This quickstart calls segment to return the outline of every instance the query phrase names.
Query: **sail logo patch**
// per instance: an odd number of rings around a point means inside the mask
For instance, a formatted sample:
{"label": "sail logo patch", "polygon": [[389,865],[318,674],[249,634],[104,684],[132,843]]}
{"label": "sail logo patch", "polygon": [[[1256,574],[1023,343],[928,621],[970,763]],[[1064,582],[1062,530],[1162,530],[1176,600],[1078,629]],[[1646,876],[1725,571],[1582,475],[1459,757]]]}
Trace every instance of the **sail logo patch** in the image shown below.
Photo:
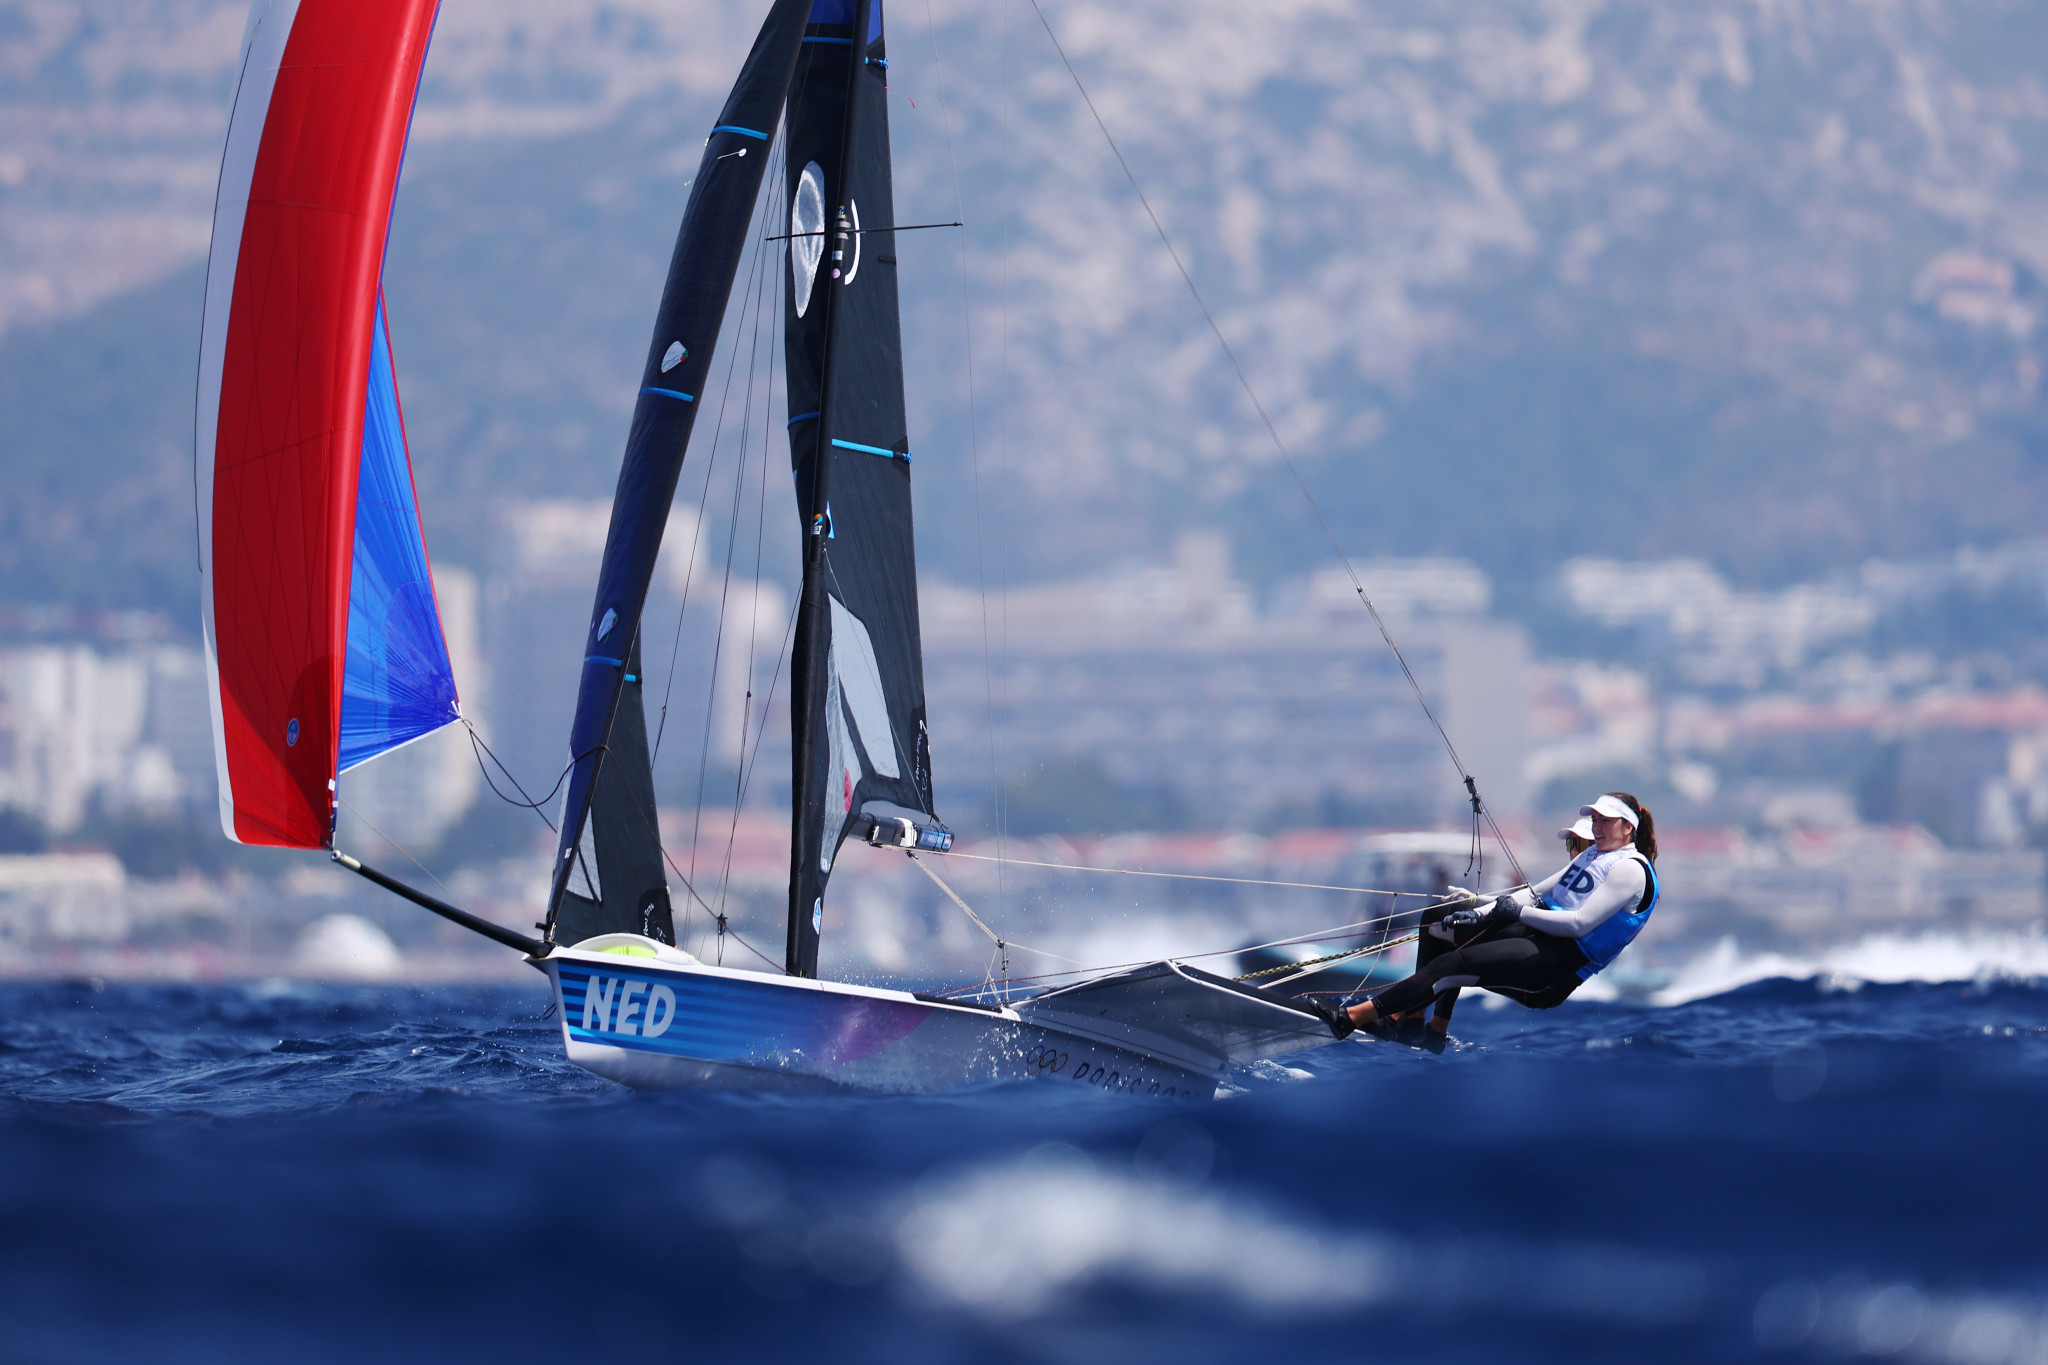
{"label": "sail logo patch", "polygon": [[585,985],[580,1024],[585,1031],[654,1038],[667,1032],[675,1017],[676,999],[671,987],[630,978],[615,978],[592,974]]}
{"label": "sail logo patch", "polygon": [[796,317],[803,318],[809,304],[818,268],[824,252],[824,213],[823,172],[816,161],[810,161],[803,168],[797,189],[792,198],[790,234],[791,280]]}

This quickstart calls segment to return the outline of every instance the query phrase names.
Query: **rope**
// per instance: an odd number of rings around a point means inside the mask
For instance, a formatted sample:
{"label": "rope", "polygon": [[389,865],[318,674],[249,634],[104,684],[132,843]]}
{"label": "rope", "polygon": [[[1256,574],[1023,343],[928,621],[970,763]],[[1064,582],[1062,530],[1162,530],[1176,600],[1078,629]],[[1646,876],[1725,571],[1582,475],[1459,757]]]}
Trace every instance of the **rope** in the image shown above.
{"label": "rope", "polygon": [[1248,981],[1358,956],[1380,953],[1394,947],[1415,941],[1417,936],[1411,935],[1398,939],[1390,939],[1377,944],[1364,946],[1297,961],[1286,963],[1233,977],[1237,981]]}
{"label": "rope", "polygon": [[1264,405],[1148,199],[1037,0],[1029,0],[1093,118],[1117,160],[1160,239],[1269,435],[1274,447],[1284,461],[1381,636],[1394,655],[1421,708],[1438,735],[1467,790],[1476,820],[1484,818],[1519,880],[1527,880],[1506,840],[1479,798],[1475,778],[1464,765],[1447,732],[1427,700],[1408,663],[1308,485]]}
{"label": "rope", "polygon": [[955,852],[947,853],[947,857],[1051,869],[1142,877],[1330,891],[1362,894],[1433,899],[1438,893],[1405,891],[1350,886],[1315,884],[1278,880],[1238,878],[1196,874],[1179,874],[1129,869],[1076,865]]}
{"label": "rope", "polygon": [[[1386,940],[1380,943],[1272,969],[1253,975],[1265,975],[1294,970],[1271,984],[1277,987],[1313,974],[1319,965],[1349,958],[1376,954],[1420,940],[1420,932],[1395,939]],[[1244,980],[1249,978],[1240,977],[1233,979]]]}
{"label": "rope", "polygon": [[[508,804],[533,810],[553,833],[558,833],[555,825],[547,816],[543,808],[573,768],[574,760],[564,768],[549,791],[538,801],[533,801],[518,780],[491,749],[467,718],[462,721],[469,735],[474,755],[487,784],[495,795]],[[514,800],[499,790],[484,763],[484,754],[488,756],[520,794],[520,800]]]}

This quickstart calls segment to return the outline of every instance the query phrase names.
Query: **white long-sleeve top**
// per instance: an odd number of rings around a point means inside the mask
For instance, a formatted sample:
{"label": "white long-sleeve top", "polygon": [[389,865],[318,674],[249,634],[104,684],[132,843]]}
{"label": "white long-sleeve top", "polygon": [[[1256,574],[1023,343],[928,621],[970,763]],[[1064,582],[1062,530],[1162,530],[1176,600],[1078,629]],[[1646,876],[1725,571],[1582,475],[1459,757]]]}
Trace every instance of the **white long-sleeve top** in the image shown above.
{"label": "white long-sleeve top", "polygon": [[1512,895],[1522,908],[1521,921],[1542,932],[1576,939],[1585,937],[1616,913],[1639,905],[1647,888],[1647,874],[1633,845],[1607,853],[1589,847],[1562,870]]}

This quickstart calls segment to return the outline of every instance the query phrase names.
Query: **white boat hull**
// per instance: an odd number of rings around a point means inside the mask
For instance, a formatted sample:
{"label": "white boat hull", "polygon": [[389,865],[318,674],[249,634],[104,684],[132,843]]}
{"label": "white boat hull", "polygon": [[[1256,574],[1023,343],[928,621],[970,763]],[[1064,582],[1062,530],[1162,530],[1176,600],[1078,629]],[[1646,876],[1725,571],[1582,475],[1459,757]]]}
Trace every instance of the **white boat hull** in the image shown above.
{"label": "white boat hull", "polygon": [[[1095,983],[1084,1001],[1062,992],[998,1011],[923,999],[905,992],[576,949],[558,949],[539,963],[553,982],[567,1056],[579,1066],[638,1089],[704,1088],[785,1091],[927,1092],[995,1081],[1048,1080],[1139,1096],[1208,1098],[1234,1065],[1332,1041],[1314,1018],[1169,963]],[[1229,1038],[1212,1045],[1213,1021],[1200,1017],[1211,995],[1223,1014],[1255,1014],[1266,1029],[1247,1046],[1243,1019],[1232,1018]],[[1117,1005],[1127,996],[1145,1012],[1135,1022]]]}

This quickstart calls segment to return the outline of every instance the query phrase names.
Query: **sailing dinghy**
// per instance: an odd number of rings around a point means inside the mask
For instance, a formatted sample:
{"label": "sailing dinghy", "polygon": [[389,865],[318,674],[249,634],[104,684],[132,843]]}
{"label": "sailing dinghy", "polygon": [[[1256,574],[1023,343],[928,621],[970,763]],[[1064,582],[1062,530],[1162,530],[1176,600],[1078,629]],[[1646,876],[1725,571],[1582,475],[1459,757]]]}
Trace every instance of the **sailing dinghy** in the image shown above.
{"label": "sailing dinghy", "polygon": [[[569,1059],[630,1086],[915,1091],[1042,1077],[1139,1095],[1209,1095],[1233,1068],[1334,1041],[1324,1019],[1292,1001],[1171,960],[1111,973],[1024,999],[980,1004],[818,979],[828,880],[845,843],[943,855],[954,837],[934,809],[921,658],[895,255],[883,15],[880,0],[775,0],[708,139],[690,192],[637,394],[582,660],[563,810],[541,939],[530,938],[427,896],[333,848],[339,779],[344,771],[461,717],[433,597],[381,312],[382,247],[435,0],[257,0],[222,175],[206,304],[198,441],[206,629],[225,832],[236,841],[329,850],[349,870],[526,954],[552,981]],[[785,972],[706,965],[680,949],[657,824],[640,661],[642,611],[742,252],[778,134],[783,138],[785,372],[804,571],[792,666],[794,788]]]}

